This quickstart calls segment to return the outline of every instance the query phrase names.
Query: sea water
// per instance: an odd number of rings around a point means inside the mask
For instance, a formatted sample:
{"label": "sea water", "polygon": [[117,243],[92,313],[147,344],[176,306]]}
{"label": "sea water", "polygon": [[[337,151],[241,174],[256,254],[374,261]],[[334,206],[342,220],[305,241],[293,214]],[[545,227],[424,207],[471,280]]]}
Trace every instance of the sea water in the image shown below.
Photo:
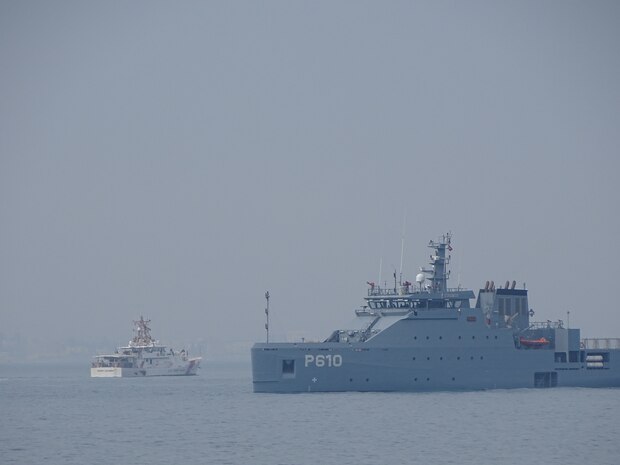
{"label": "sea water", "polygon": [[475,392],[253,394],[250,363],[218,363],[206,361],[197,376],[117,379],[89,378],[89,363],[81,365],[0,365],[0,464],[169,464],[458,464],[576,464],[617,465],[620,461],[620,389],[596,389],[574,388],[496,390]]}

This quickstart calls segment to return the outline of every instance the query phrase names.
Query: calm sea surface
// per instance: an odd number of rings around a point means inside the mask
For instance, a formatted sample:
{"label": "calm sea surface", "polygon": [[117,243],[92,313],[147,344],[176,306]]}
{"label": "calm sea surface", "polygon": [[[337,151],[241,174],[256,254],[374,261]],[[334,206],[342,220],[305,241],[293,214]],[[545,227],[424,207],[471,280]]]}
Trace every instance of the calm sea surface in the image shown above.
{"label": "calm sea surface", "polygon": [[620,389],[561,388],[546,390],[527,389],[456,393],[423,393],[253,394],[249,363],[210,363],[206,361],[198,376],[133,379],[90,379],[88,361],[82,365],[0,365],[0,464],[17,464],[357,464],[562,464],[617,465],[620,461]]}

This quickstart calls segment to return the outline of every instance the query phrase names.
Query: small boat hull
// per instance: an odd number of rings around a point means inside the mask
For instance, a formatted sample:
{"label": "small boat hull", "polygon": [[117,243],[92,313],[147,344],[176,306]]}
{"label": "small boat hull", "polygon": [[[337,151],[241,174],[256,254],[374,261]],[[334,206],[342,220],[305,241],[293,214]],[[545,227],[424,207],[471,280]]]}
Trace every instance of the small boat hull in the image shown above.
{"label": "small boat hull", "polygon": [[91,367],[91,377],[103,377],[108,378],[123,377],[122,373],[123,369],[119,367]]}
{"label": "small boat hull", "polygon": [[202,358],[194,358],[188,360],[186,364],[173,367],[140,368],[124,367],[91,367],[91,377],[106,378],[137,377],[170,376],[189,376],[196,375]]}

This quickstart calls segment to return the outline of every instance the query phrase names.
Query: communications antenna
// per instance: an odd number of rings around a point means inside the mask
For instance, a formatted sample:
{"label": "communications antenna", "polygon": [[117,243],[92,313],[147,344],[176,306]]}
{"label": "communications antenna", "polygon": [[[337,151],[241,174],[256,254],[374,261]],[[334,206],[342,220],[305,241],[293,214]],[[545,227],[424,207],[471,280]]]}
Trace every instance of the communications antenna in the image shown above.
{"label": "communications antenna", "polygon": [[406,218],[406,209],[404,212],[403,219],[403,223],[401,239],[401,251],[399,277],[400,283],[398,284],[402,285],[402,275],[403,267],[404,245],[405,234]]}

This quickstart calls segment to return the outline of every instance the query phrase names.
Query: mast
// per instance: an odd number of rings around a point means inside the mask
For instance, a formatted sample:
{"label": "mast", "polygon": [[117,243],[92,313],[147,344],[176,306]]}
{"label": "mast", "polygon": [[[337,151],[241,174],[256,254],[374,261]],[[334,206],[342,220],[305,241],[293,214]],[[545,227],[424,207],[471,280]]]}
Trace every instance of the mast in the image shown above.
{"label": "mast", "polygon": [[404,253],[405,228],[406,220],[406,209],[403,216],[403,224],[401,238],[401,252],[400,261],[399,280],[399,284],[403,285],[402,284],[403,261]]}
{"label": "mast", "polygon": [[429,279],[431,282],[431,288],[433,292],[445,292],[448,288],[447,283],[450,273],[446,268],[450,261],[450,255],[446,256],[446,250],[452,251],[451,242],[451,234],[449,231],[437,241],[429,241],[428,247],[434,249],[434,253],[430,255],[430,261],[431,269],[422,269],[421,271],[430,275]]}
{"label": "mast", "polygon": [[145,320],[141,314],[140,320],[134,320],[136,334],[130,343],[130,345],[137,346],[144,346],[153,345],[154,341],[151,336],[150,332],[151,328],[147,327],[151,320]]}
{"label": "mast", "polygon": [[266,331],[266,342],[269,343],[269,303],[270,295],[268,291],[265,293],[266,305],[265,311],[266,319],[265,327]]}

